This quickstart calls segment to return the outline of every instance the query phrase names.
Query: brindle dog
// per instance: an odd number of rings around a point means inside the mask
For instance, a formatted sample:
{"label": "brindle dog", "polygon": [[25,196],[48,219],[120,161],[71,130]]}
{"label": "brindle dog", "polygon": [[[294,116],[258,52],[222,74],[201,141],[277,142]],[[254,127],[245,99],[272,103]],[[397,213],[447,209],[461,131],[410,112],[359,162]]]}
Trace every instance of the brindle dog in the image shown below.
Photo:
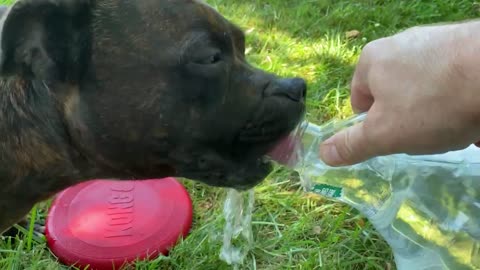
{"label": "brindle dog", "polygon": [[174,176],[195,180],[214,186],[247,189],[261,182],[271,170],[271,163],[264,158],[265,154],[302,119],[305,108],[306,83],[301,78],[281,78],[253,67],[245,60],[245,36],[241,29],[230,22],[205,3],[193,0],[19,0],[3,13],[0,28],[0,232],[22,219],[35,203],[48,198],[59,191],[82,181],[95,178],[140,179]]}

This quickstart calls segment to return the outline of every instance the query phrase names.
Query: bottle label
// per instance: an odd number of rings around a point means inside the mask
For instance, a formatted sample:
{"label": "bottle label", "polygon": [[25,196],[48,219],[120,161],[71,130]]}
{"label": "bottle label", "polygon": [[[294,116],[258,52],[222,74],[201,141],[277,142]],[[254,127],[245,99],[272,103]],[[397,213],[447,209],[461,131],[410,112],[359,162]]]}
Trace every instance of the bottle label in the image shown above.
{"label": "bottle label", "polygon": [[325,184],[316,184],[316,185],[312,187],[311,191],[317,194],[327,197],[334,198],[338,198],[342,197],[343,193],[343,188],[339,187],[332,186]]}

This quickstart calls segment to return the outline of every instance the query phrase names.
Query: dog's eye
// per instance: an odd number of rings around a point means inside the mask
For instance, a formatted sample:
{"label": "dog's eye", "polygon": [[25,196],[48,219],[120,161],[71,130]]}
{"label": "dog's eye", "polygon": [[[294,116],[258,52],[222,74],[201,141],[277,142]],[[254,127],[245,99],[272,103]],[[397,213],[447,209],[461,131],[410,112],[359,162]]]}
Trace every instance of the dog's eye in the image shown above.
{"label": "dog's eye", "polygon": [[208,64],[214,64],[220,61],[221,60],[221,56],[219,52],[218,52],[213,55],[209,57]]}
{"label": "dog's eye", "polygon": [[221,53],[218,51],[214,52],[210,52],[206,55],[201,57],[199,57],[195,60],[194,61],[195,63],[205,65],[210,65],[215,64],[221,61],[222,60]]}
{"label": "dog's eye", "polygon": [[221,50],[210,48],[202,50],[201,49],[194,52],[189,59],[189,63],[186,63],[186,68],[191,72],[197,75],[205,77],[209,77],[216,76],[222,74],[229,67],[225,65],[227,63],[227,59]]}

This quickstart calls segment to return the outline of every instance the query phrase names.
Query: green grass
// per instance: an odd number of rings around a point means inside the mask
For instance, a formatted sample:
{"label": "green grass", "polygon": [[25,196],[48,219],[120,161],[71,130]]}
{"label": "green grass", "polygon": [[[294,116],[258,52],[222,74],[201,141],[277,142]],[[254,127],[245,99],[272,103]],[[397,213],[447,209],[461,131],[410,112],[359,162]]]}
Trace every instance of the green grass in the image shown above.
{"label": "green grass", "polygon": [[[308,120],[321,123],[333,117],[344,117],[350,114],[348,87],[355,63],[363,46],[370,41],[402,30],[415,25],[475,18],[480,12],[480,5],[472,1],[430,0],[421,1],[379,0],[359,0],[355,1],[339,0],[208,0],[211,4],[223,14],[246,30],[248,58],[255,65],[284,76],[301,76],[308,80]],[[395,269],[391,252],[388,246],[365,219],[348,206],[303,193],[299,187],[298,177],[292,172],[279,168],[262,184],[256,188],[256,207],[253,219],[253,226],[256,243],[241,269]],[[193,229],[190,236],[173,249],[169,257],[161,257],[153,261],[139,263],[136,269],[232,269],[218,258],[222,241],[222,205],[225,194],[224,190],[190,182],[184,182],[193,199],[195,209]],[[9,242],[0,240],[0,269],[68,269],[56,262],[40,238],[25,237]],[[39,221],[45,218],[48,202],[38,204],[34,214]],[[345,32],[357,29],[362,35],[352,39],[346,38]]]}

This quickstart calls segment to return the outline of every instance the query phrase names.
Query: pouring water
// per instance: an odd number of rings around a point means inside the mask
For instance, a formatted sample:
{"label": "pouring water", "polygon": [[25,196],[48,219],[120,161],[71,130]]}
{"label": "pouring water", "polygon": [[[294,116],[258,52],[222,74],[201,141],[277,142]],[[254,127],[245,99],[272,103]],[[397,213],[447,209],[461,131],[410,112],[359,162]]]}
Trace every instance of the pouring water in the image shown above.
{"label": "pouring water", "polygon": [[252,247],[254,242],[252,228],[252,217],[254,205],[254,189],[245,192],[241,192],[234,189],[229,189],[224,203],[223,213],[225,220],[223,240],[223,244],[220,253],[220,259],[221,259],[230,265],[233,265],[235,269],[242,264],[245,258]]}

